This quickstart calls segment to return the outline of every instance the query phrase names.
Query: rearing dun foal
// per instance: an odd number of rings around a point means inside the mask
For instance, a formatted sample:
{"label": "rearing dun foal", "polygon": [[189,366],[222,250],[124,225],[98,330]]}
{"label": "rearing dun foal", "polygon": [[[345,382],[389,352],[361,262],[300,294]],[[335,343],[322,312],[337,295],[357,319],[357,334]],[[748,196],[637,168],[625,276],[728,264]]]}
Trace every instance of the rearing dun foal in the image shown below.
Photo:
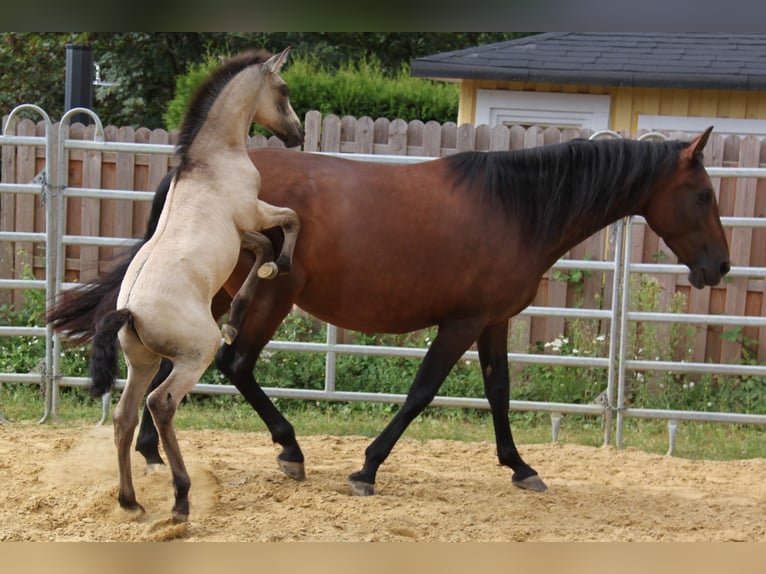
{"label": "rearing dun foal", "polygon": [[277,73],[287,57],[287,50],[273,57],[263,52],[246,52],[227,61],[206,80],[192,100],[182,126],[177,152],[180,162],[154,235],[137,253],[122,282],[115,309],[98,323],[90,365],[93,396],[100,396],[112,389],[117,372],[117,337],[127,362],[127,383],[114,412],[114,428],[119,470],[119,503],[124,509],[144,511],[137,501],[131,475],[130,449],[142,397],[165,357],[174,364],[170,376],[147,397],[147,406],[157,427],[172,471],[175,496],[172,518],[178,523],[188,520],[190,480],[180,452],[173,425],[174,415],[182,398],[195,385],[213,359],[222,336],[211,313],[211,299],[234,270],[242,243],[257,248],[257,230],[280,226],[285,230],[285,245],[278,261],[283,271],[289,269],[299,223],[294,211],[259,201],[260,176],[246,152],[246,139],[253,121],[266,126],[290,146],[300,145],[305,135],[288,99],[288,87]]}

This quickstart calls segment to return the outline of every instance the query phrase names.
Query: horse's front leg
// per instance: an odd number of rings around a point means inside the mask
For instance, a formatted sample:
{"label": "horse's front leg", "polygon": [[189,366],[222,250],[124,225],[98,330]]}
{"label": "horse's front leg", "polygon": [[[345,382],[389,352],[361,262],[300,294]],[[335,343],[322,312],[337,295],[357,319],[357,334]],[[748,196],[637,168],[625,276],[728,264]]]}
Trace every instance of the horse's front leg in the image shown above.
{"label": "horse's front leg", "polygon": [[279,273],[286,273],[290,271],[292,266],[293,253],[301,227],[300,220],[296,212],[288,208],[275,206],[263,201],[259,201],[260,219],[259,224],[261,229],[267,229],[273,227],[281,227],[284,233],[284,241],[280,252],[276,259],[276,263]]}
{"label": "horse's front leg", "polygon": [[227,345],[231,345],[239,333],[245,314],[254,296],[259,282],[261,278],[271,279],[278,274],[278,267],[273,261],[274,257],[273,246],[269,238],[261,233],[257,232],[246,232],[243,236],[241,246],[253,252],[256,258],[254,263],[247,276],[231,303],[228,320],[222,327],[222,336]]}
{"label": "horse's front leg", "polygon": [[438,333],[419,368],[402,407],[382,432],[366,449],[364,465],[361,470],[350,475],[348,479],[353,495],[364,496],[374,494],[374,486],[378,468],[384,462],[407,427],[432,401],[452,368],[475,339],[481,327],[478,319],[441,323]]}
{"label": "horse's front leg", "polygon": [[509,411],[510,383],[507,356],[507,342],[508,322],[504,321],[495,325],[485,328],[478,339],[477,344],[486,395],[491,409],[496,439],[498,458],[500,463],[513,469],[512,483],[521,488],[541,492],[548,489],[535,470],[523,461],[514,444],[509,421]]}

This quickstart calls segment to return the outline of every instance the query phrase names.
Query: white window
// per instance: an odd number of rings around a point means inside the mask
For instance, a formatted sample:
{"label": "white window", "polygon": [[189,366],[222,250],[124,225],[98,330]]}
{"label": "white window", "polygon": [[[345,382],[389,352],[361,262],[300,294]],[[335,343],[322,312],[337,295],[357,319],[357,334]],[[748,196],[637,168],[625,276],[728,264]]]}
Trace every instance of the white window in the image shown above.
{"label": "white window", "polygon": [[746,136],[753,135],[761,138],[766,137],[766,119],[748,119],[705,117],[666,116],[656,115],[639,115],[637,126],[639,130],[656,131],[678,131],[690,133],[701,133],[710,126],[714,126],[714,133],[726,136],[731,135]]}
{"label": "white window", "polygon": [[576,94],[499,90],[477,90],[475,125],[486,124],[493,127],[497,125],[514,125],[568,128],[600,130],[609,128],[610,96],[606,95]]}

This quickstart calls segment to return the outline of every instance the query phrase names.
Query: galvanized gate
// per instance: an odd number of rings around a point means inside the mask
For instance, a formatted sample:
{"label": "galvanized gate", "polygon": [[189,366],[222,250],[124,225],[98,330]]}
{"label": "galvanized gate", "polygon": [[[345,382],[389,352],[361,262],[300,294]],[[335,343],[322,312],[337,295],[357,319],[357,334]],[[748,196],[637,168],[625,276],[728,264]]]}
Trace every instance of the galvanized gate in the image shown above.
{"label": "galvanized gate", "polygon": [[[613,244],[614,260],[563,259],[554,264],[554,269],[603,271],[612,273],[611,308],[600,309],[530,306],[521,314],[531,316],[596,319],[609,322],[608,357],[561,356],[509,352],[508,360],[518,364],[538,364],[602,368],[607,370],[607,388],[597,403],[585,404],[522,401],[509,401],[512,410],[545,412],[551,414],[553,441],[557,436],[562,414],[578,414],[602,417],[605,443],[622,447],[625,418],[667,419],[669,431],[669,452],[673,451],[678,420],[766,424],[766,414],[728,413],[626,408],[626,376],[630,370],[766,376],[766,366],[640,360],[627,357],[627,332],[630,321],[684,323],[766,327],[766,317],[635,312],[629,309],[631,273],[684,274],[688,271],[683,265],[635,263],[631,259],[631,228],[646,223],[638,216],[616,223],[611,229],[610,240]],[[126,246],[125,238],[64,235],[65,199],[69,197],[89,197],[151,201],[153,192],[68,187],[66,156],[70,149],[171,155],[175,150],[169,145],[104,142],[101,121],[91,110],[77,108],[69,111],[61,119],[56,130],[45,112],[37,106],[23,105],[12,110],[6,125],[22,110],[34,111],[43,117],[47,135],[40,137],[0,136],[0,145],[45,147],[45,168],[28,184],[0,184],[0,191],[38,195],[45,206],[46,228],[45,233],[19,233],[0,229],[0,241],[22,241],[45,242],[46,280],[0,279],[0,289],[44,289],[48,300],[76,285],[63,282],[64,245]],[[318,353],[325,355],[325,376],[323,390],[264,388],[268,396],[318,400],[402,403],[406,396],[398,394],[336,391],[336,359],[339,354],[349,354],[423,357],[428,349],[339,343],[337,327],[328,325],[324,344],[272,340],[265,349]],[[0,382],[39,384],[44,391],[44,411],[40,423],[58,417],[59,388],[85,386],[88,379],[68,376],[60,371],[61,345],[58,336],[47,326],[30,327],[0,327],[0,336],[43,336],[47,345],[41,373],[0,373]],[[67,126],[72,117],[81,113],[89,114],[96,126],[94,141],[67,140]],[[711,177],[734,178],[765,178],[766,168],[707,168]],[[433,405],[489,409],[486,399],[436,396]],[[405,162],[429,161],[428,157],[343,154],[346,158],[370,161]],[[722,217],[724,226],[766,228],[765,218]],[[237,394],[233,385],[198,384],[192,392],[210,394]],[[733,277],[766,278],[766,268],[734,266],[729,274]],[[621,137],[614,132],[602,131],[591,137]],[[102,411],[102,422],[107,418],[109,401],[105,396]],[[478,353],[469,350],[464,358],[477,361]],[[665,137],[652,132],[641,137]],[[0,423],[6,421],[0,412]],[[118,390],[125,382],[118,381]]]}

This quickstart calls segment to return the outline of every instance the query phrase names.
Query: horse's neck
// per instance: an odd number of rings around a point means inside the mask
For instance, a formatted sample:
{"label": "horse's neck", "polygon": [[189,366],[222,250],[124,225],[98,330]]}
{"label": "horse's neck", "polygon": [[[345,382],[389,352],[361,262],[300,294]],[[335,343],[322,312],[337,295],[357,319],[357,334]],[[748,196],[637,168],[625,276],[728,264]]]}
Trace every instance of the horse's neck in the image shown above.
{"label": "horse's neck", "polygon": [[549,257],[553,263],[570,250],[587,239],[594,234],[622,219],[629,216],[641,214],[641,206],[637,201],[635,206],[630,203],[616,202],[607,213],[587,219],[572,218],[564,222],[559,236],[559,240],[551,244],[548,249]]}
{"label": "horse's neck", "polygon": [[208,112],[206,121],[189,150],[192,155],[199,152],[207,155],[209,149],[218,153],[223,149],[245,153],[247,137],[256,111],[256,103],[260,86],[252,70],[246,69],[231,80],[218,96]]}

